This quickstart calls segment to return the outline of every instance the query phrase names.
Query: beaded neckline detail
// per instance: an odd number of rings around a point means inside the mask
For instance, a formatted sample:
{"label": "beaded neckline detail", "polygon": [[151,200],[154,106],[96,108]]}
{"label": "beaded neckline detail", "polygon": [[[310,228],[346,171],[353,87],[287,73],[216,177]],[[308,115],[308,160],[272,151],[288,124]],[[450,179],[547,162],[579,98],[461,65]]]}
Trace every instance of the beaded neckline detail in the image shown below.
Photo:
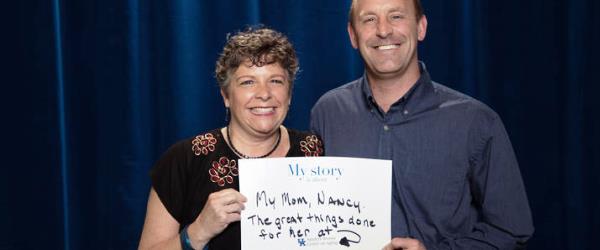
{"label": "beaded neckline detail", "polygon": [[229,145],[233,152],[241,158],[248,159],[253,159],[264,158],[272,154],[278,147],[280,143],[281,137],[281,127],[279,127],[277,140],[276,141],[272,149],[267,153],[263,155],[259,156],[249,156],[242,153],[236,149],[231,138],[231,134],[229,126],[227,126],[227,136],[229,139]]}

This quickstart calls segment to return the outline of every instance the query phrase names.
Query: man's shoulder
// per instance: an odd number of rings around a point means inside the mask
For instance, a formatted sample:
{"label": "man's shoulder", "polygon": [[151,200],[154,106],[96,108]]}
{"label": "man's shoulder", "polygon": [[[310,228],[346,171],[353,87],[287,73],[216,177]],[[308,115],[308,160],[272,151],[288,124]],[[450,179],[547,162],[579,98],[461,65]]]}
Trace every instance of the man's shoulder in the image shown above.
{"label": "man's shoulder", "polygon": [[468,114],[481,116],[486,119],[495,120],[499,118],[497,113],[490,107],[481,101],[477,99],[459,91],[446,86],[442,84],[436,82],[432,82],[433,84],[434,91],[439,101],[439,108],[456,108],[459,110],[466,111]]}
{"label": "man's shoulder", "polygon": [[323,106],[328,106],[334,103],[353,103],[356,97],[360,96],[361,89],[360,84],[360,78],[353,81],[347,83],[335,88],[328,91],[319,98],[314,107],[315,108]]}

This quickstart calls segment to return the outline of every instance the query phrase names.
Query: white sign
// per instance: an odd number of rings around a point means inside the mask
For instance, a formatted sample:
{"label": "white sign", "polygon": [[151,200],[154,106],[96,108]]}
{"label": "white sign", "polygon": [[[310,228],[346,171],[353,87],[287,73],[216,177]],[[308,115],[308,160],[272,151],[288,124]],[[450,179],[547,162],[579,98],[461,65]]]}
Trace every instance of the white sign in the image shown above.
{"label": "white sign", "polygon": [[288,158],[239,159],[239,175],[240,191],[248,200],[241,214],[241,250],[270,249],[380,249],[389,243],[391,234],[390,222],[391,210],[391,185],[392,163],[388,160],[380,160],[356,158],[328,157],[294,157]]}

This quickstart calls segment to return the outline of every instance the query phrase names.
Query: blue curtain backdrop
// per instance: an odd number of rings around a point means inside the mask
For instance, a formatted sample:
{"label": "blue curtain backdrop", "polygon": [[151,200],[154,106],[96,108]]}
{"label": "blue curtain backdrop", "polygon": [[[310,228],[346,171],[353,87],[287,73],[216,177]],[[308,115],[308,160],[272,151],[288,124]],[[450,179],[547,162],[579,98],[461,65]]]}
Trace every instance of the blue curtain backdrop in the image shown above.
{"label": "blue curtain backdrop", "polygon": [[[346,34],[346,17],[350,0],[222,0],[218,1],[174,0],[163,1],[117,0],[80,1],[68,0],[4,1],[2,9],[2,105],[3,113],[2,174],[0,178],[0,249],[135,249],[142,228],[149,185],[148,170],[166,148],[175,141],[224,124],[223,106],[213,75],[214,63],[228,33],[242,29],[248,24],[261,23],[286,33],[295,44],[302,64],[286,125],[307,130],[310,108],[321,94],[362,74],[361,59],[351,47]],[[495,109],[503,118],[518,157],[533,212],[536,230],[529,249],[595,249],[600,231],[600,107],[598,65],[600,37],[600,3],[595,0],[505,0],[501,1],[461,0],[423,0],[429,22],[428,35],[419,52],[435,80],[480,99]]]}

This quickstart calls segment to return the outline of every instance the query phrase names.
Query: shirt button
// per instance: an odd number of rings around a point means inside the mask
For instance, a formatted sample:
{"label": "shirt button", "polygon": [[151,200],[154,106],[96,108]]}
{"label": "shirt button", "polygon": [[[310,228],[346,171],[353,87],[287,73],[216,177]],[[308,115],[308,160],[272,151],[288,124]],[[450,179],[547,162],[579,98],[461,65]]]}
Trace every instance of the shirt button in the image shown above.
{"label": "shirt button", "polygon": [[383,128],[385,131],[388,131],[389,129],[388,125],[384,125]]}
{"label": "shirt button", "polygon": [[404,110],[403,113],[404,115],[408,115],[409,111],[408,113],[408,110]]}

